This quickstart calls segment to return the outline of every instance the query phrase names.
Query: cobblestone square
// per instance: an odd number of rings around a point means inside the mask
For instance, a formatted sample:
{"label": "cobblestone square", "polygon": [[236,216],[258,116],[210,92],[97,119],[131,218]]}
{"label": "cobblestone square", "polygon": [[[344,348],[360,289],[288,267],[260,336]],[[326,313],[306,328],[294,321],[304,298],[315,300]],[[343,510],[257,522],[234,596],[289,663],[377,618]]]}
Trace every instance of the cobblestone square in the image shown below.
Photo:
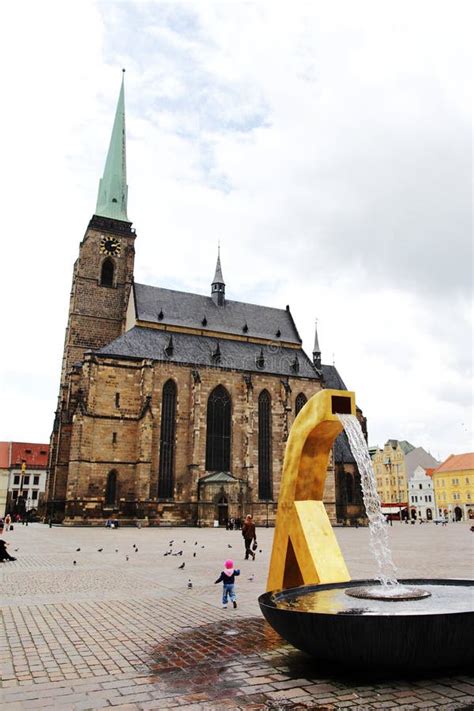
{"label": "cobblestone square", "polygon": [[[474,708],[474,679],[463,672],[400,678],[321,667],[287,644],[263,621],[256,598],[265,588],[273,529],[257,529],[259,547],[256,561],[244,561],[241,532],[218,529],[169,528],[146,529],[64,528],[32,524],[4,534],[17,561],[0,563],[0,598],[2,613],[0,656],[2,684],[0,702],[3,710],[24,709],[163,709],[183,707],[190,709],[340,709],[425,708],[466,709]],[[388,529],[399,577],[472,578],[474,537],[467,524],[410,526],[396,523]],[[368,548],[368,529],[336,528],[336,534],[353,578],[373,577],[375,568]],[[233,558],[242,575],[237,579],[238,608],[221,608],[221,585],[214,585],[226,558]]]}

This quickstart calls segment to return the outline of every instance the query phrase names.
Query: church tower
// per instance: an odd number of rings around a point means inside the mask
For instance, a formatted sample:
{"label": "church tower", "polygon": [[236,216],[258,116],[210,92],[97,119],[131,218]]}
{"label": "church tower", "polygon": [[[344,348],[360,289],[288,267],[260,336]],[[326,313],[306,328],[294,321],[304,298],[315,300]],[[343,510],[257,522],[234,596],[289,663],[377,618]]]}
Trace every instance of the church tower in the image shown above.
{"label": "church tower", "polygon": [[124,74],[122,80],[112,132],[103,175],[100,181],[96,209],[91,219],[79,248],[79,255],[74,265],[69,309],[61,371],[60,391],[50,450],[49,500],[58,502],[64,498],[67,477],[70,443],[70,426],[77,403],[72,401],[70,384],[74,378],[74,367],[82,362],[85,351],[98,349],[123,334],[128,300],[133,280],[135,231],[127,215],[126,146],[125,129]]}
{"label": "church tower", "polygon": [[61,379],[63,387],[73,364],[81,361],[86,350],[100,348],[122,334],[129,294],[133,278],[135,232],[127,216],[126,149],[125,136],[124,81],[123,76],[112,133],[103,176],[100,180],[96,210],[90,221],[79,249],[79,255],[74,267],[68,322],[66,332]]}

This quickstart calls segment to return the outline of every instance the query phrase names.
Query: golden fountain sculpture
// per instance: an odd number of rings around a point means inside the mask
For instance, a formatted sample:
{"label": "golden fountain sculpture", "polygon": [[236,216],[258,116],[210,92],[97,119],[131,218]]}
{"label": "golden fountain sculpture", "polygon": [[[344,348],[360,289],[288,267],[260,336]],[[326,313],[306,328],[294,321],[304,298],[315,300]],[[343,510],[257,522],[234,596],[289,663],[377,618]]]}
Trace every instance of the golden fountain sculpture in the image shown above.
{"label": "golden fountain sculpture", "polygon": [[334,440],[342,432],[343,427],[336,413],[356,415],[354,392],[327,389],[317,393],[306,403],[294,421],[286,446],[271,560],[266,591],[274,591],[303,585],[347,582],[351,579],[324,506],[323,499],[329,457]]}

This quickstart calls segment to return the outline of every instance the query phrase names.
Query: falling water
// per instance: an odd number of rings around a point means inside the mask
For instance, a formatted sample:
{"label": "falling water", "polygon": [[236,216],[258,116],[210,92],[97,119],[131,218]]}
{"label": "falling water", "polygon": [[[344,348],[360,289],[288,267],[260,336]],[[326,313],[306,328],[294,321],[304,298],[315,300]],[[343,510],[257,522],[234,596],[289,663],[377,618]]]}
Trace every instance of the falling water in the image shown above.
{"label": "falling water", "polygon": [[361,482],[364,504],[369,522],[370,540],[370,546],[376,560],[378,568],[377,579],[385,586],[397,586],[396,570],[388,543],[388,538],[386,521],[381,509],[381,502],[376,487],[375,475],[365,439],[358,420],[355,416],[351,415],[338,414],[347,435],[352,452],[356,460],[361,477]]}

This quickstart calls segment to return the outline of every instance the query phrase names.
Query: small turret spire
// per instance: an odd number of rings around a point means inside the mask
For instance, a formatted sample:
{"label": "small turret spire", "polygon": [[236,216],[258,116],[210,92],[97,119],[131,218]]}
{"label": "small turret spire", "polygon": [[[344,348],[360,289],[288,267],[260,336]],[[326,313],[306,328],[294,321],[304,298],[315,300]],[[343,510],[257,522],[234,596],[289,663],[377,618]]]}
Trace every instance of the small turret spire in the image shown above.
{"label": "small turret spire", "polygon": [[103,175],[100,181],[96,209],[96,215],[128,222],[127,211],[127,205],[128,189],[126,175],[126,146],[124,92],[124,77],[125,69],[122,69],[122,80],[112,132]]}
{"label": "small turret spire", "polygon": [[321,353],[319,345],[318,337],[317,324],[317,318],[315,321],[315,335],[313,351],[313,363],[318,370],[321,368]]}
{"label": "small turret spire", "polygon": [[220,242],[218,248],[218,254],[214,278],[211,287],[211,296],[214,302],[218,306],[225,306],[225,284],[222,273],[220,258]]}

